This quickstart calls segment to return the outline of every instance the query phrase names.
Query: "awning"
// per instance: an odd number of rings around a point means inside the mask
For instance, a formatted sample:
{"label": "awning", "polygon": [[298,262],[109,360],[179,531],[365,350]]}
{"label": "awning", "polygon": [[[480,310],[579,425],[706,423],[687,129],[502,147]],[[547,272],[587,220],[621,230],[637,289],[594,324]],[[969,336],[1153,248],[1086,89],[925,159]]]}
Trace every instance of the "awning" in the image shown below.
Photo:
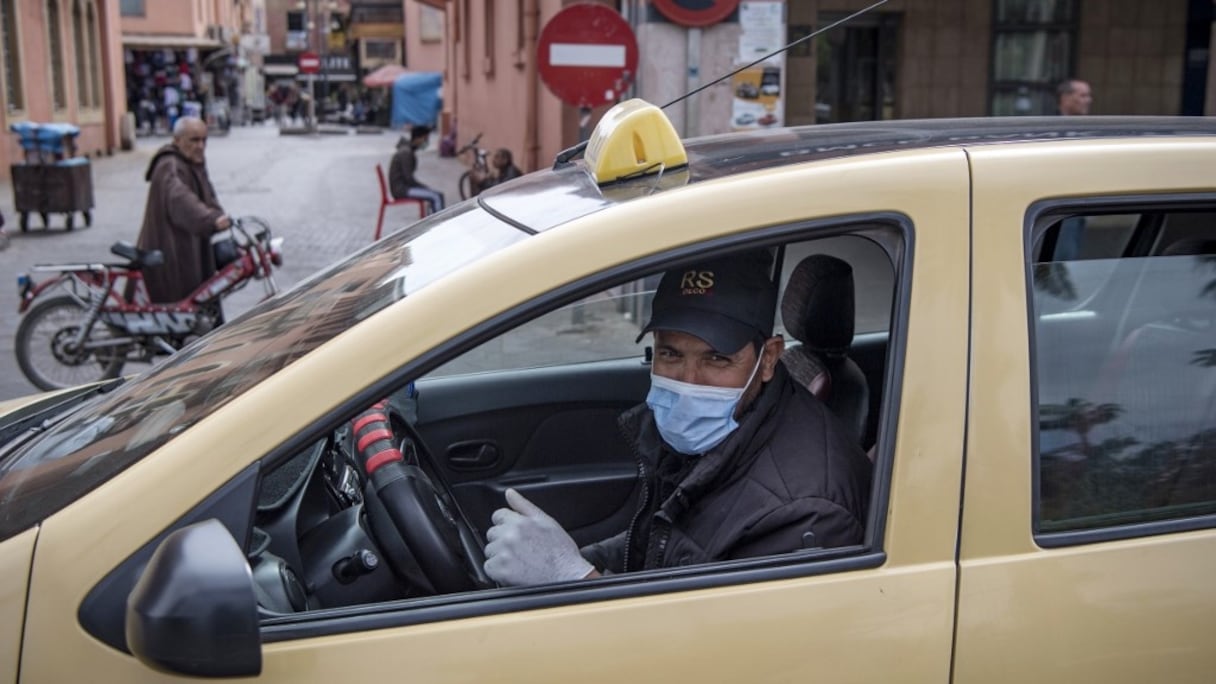
{"label": "awning", "polygon": [[123,47],[136,48],[220,48],[223,44],[219,41],[210,38],[182,35],[130,34],[123,34],[122,40]]}
{"label": "awning", "polygon": [[363,84],[367,87],[388,87],[393,85],[397,78],[405,74],[412,73],[403,66],[396,64],[387,64],[376,69],[363,78]]}

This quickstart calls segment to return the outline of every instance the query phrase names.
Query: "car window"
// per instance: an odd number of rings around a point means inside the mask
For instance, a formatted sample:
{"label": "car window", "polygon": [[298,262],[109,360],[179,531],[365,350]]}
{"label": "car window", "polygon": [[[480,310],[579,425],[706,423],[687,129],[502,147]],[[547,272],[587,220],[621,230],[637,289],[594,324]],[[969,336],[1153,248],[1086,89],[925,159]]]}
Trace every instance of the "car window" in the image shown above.
{"label": "car window", "polygon": [[[538,317],[480,346],[432,371],[429,378],[485,371],[532,368],[563,364],[627,358],[644,355],[646,341],[636,339],[650,315],[650,305],[662,273],[656,273],[603,291]],[[887,331],[889,324],[894,287],[894,268],[883,248],[871,240],[853,234],[789,244],[786,248],[781,266],[779,299],[784,294],[790,275],[803,258],[811,254],[825,254],[847,261],[853,269],[854,280],[862,285],[855,288],[855,334]],[[789,337],[778,309],[773,330]]]}
{"label": "car window", "polygon": [[[1072,216],[1060,220],[1050,227],[1039,242],[1036,262],[1066,262],[1084,260],[1105,260],[1108,265],[1115,264],[1128,248],[1141,217],[1138,213],[1104,215]],[[1041,313],[1058,313],[1083,309],[1091,297],[1110,277],[1111,271],[1092,264],[1085,268],[1086,273],[1073,273],[1069,283],[1071,287],[1070,296],[1043,301]]]}
{"label": "car window", "polygon": [[[282,567],[303,568],[306,577],[300,602],[281,600],[265,607],[273,614],[465,592],[487,586],[479,578],[437,574],[397,548],[403,538],[412,550],[413,524],[399,526],[364,473],[365,447],[388,434],[405,464],[432,484],[446,513],[429,524],[451,524],[460,538],[484,538],[510,487],[550,515],[595,562],[611,562],[612,554],[595,546],[618,537],[633,526],[650,480],[643,480],[642,432],[655,421],[637,417],[653,381],[646,340],[637,341],[664,270],[658,269],[643,277],[609,286],[592,296],[540,314],[522,314],[519,324],[396,389],[385,401],[357,415],[340,417],[329,435],[264,474],[249,549],[257,578],[269,596],[280,591]],[[703,561],[683,556],[651,570],[703,565],[713,574],[720,560],[756,559],[758,564],[802,564],[830,557],[853,559],[851,567],[880,564],[881,529],[868,530],[867,510],[885,510],[885,502],[874,501],[876,471],[867,455],[883,399],[894,391],[883,387],[889,342],[884,334],[857,339],[865,346],[852,371],[825,385],[800,370],[831,368],[831,374],[852,363],[833,346],[833,360],[797,364],[782,356],[774,362],[782,380],[809,388],[819,400],[799,399],[799,410],[837,412],[832,434],[832,471],[847,495],[837,507],[858,517],[839,540],[834,529],[787,538],[781,528],[767,532],[770,547]],[[887,250],[903,248],[897,229],[885,227],[884,247],[859,233],[877,228],[867,224],[851,234],[766,247],[781,259],[777,311],[784,296],[801,300],[821,344],[825,330],[847,330],[842,309],[829,304],[841,290],[839,270],[791,276],[808,256],[837,269],[841,259],[851,267],[857,302],[866,302],[870,331],[887,331],[896,278]],[[363,568],[367,578],[352,582],[334,580],[331,568],[361,549],[371,549],[394,571]],[[484,563],[462,542],[465,569]],[[653,571],[637,590],[656,592]],[[801,348],[798,339],[787,335],[787,353]],[[671,266],[687,264],[689,254],[673,255]],[[825,352],[807,343],[803,359]],[[555,591],[550,601],[574,601]],[[418,552],[451,560],[449,553]],[[358,524],[360,511],[366,511],[367,525]],[[390,432],[378,432],[382,419]]]}
{"label": "car window", "polygon": [[1075,257],[1040,261],[1032,268],[1037,405],[1038,531],[1045,532],[1087,530],[1216,513],[1216,242],[1201,237],[1200,227],[1212,226],[1203,213],[1177,212],[1139,218],[1144,238],[1111,250],[1088,244],[1090,238],[1104,245],[1111,239],[1097,221],[1082,221]]}
{"label": "car window", "polygon": [[540,316],[470,351],[432,371],[428,378],[485,371],[532,368],[545,366],[642,356],[645,347],[636,339],[649,315],[649,309],[659,277],[652,276],[613,287]]}

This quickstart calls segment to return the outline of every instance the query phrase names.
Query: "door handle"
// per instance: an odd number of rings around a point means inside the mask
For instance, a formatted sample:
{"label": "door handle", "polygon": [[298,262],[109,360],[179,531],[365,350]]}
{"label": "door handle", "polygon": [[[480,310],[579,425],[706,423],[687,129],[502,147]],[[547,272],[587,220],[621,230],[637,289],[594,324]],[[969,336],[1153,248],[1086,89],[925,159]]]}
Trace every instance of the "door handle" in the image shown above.
{"label": "door handle", "polygon": [[480,470],[492,468],[500,462],[500,452],[496,443],[489,440],[476,440],[454,443],[447,448],[447,459],[450,466],[456,470]]}

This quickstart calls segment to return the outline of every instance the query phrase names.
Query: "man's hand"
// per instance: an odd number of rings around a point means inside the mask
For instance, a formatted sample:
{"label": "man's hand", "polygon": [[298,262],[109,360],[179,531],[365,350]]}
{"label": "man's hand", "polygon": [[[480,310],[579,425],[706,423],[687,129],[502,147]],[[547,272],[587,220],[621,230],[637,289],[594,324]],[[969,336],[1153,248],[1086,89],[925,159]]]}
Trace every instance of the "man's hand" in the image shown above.
{"label": "man's hand", "polygon": [[501,585],[528,585],[577,580],[590,576],[596,569],[580,555],[577,545],[556,521],[513,489],[508,489],[506,493],[507,508],[497,509],[492,516],[493,525],[487,533],[485,572]]}
{"label": "man's hand", "polygon": [[232,225],[232,219],[226,215],[223,215],[215,220],[215,231],[220,231],[229,229]]}

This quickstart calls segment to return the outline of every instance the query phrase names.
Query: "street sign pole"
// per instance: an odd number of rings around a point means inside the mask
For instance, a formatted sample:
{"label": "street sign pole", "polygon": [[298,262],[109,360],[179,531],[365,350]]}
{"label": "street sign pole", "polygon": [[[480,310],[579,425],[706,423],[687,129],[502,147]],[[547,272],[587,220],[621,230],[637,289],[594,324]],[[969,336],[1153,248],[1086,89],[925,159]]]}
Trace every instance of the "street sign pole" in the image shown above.
{"label": "street sign pole", "polygon": [[321,59],[314,52],[304,52],[298,58],[298,65],[300,72],[307,75],[307,80],[309,100],[305,113],[308,120],[308,131],[313,132],[317,131],[316,114],[316,89],[315,85],[316,75],[321,70]]}
{"label": "street sign pole", "polygon": [[311,133],[317,131],[316,116],[316,91],[315,84],[316,78],[315,74],[309,74],[308,79],[310,98],[307,115],[309,122],[308,128]]}
{"label": "street sign pole", "polygon": [[[538,70],[542,82],[565,104],[579,108],[579,142],[588,141],[591,130],[590,123],[594,107],[615,103],[632,82],[637,69],[638,49],[633,30],[619,13],[604,5],[581,3],[567,6],[546,23],[537,42]],[[585,305],[580,302],[571,308],[571,324],[576,327],[583,326],[586,321]]]}

